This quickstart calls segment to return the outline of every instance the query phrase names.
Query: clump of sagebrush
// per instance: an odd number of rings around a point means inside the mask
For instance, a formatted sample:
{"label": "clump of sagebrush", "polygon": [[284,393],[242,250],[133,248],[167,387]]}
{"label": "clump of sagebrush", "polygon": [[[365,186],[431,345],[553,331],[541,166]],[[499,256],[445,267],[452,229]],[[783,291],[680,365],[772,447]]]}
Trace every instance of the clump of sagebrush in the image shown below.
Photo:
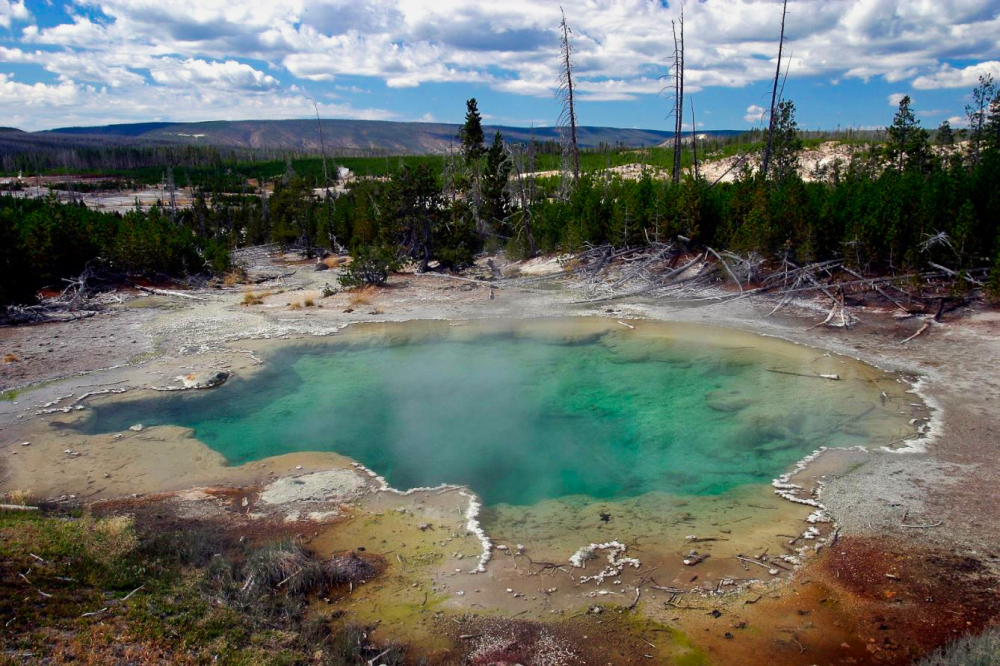
{"label": "clump of sagebrush", "polygon": [[1000,666],[1000,627],[992,627],[980,635],[965,637],[940,649],[917,662],[917,666]]}

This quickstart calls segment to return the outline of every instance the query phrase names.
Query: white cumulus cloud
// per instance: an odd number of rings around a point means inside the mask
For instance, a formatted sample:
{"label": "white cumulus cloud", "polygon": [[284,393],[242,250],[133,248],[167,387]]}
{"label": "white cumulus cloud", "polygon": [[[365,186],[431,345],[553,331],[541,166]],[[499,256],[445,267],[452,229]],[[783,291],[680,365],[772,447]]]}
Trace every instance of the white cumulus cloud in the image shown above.
{"label": "white cumulus cloud", "polygon": [[[301,95],[293,86],[319,82],[354,83],[345,77],[374,77],[392,88],[411,88],[434,83],[462,83],[486,86],[503,93],[551,98],[558,83],[560,3],[531,0],[201,0],[72,0],[65,22],[44,27],[27,24],[19,37],[3,44],[69,83],[106,87],[114,109],[141,108],[153,89],[170,99],[188,96],[189,104],[205,103],[208,87],[265,97],[286,90],[292,98]],[[791,0],[786,28],[786,55],[792,91],[795,77],[822,77],[834,81],[883,79],[902,89],[908,81],[917,89],[972,87],[982,72],[991,71],[1000,79],[1000,6],[993,0]],[[680,2],[656,0],[561,0],[573,32],[576,83],[583,102],[631,100],[658,95],[671,49],[671,21],[678,17]],[[691,93],[708,87],[765,88],[774,73],[781,8],[781,0],[710,0],[685,4],[686,84]],[[0,0],[0,30],[31,19],[23,0]],[[0,98],[0,114],[13,110],[11,103]],[[954,66],[955,61],[980,63],[966,67]],[[204,107],[195,110],[213,116],[216,110]]]}
{"label": "white cumulus cloud", "polygon": [[762,122],[767,110],[760,106],[756,105],[751,105],[747,107],[744,118],[748,123],[756,124]]}
{"label": "white cumulus cloud", "polygon": [[12,2],[9,0],[0,0],[0,27],[10,28],[14,21],[25,21],[30,20],[31,16],[23,0],[16,2]]}
{"label": "white cumulus cloud", "polygon": [[955,68],[945,63],[934,73],[917,77],[913,82],[913,87],[919,89],[960,88],[974,88],[978,83],[980,76],[992,75],[995,80],[1000,80],[1000,61],[988,61],[962,68]]}
{"label": "white cumulus cloud", "polygon": [[27,84],[16,81],[9,75],[0,72],[0,96],[5,104],[14,104],[32,107],[41,105],[62,106],[73,104],[79,100],[81,93],[81,89],[73,83],[67,81],[54,85],[42,83]]}
{"label": "white cumulus cloud", "polygon": [[269,90],[279,87],[279,80],[248,65],[231,60],[223,62],[210,62],[199,59],[187,59],[182,61],[174,58],[163,58],[157,60],[155,64],[150,65],[149,70],[153,80],[160,84],[175,86],[215,86],[232,89],[253,90]]}

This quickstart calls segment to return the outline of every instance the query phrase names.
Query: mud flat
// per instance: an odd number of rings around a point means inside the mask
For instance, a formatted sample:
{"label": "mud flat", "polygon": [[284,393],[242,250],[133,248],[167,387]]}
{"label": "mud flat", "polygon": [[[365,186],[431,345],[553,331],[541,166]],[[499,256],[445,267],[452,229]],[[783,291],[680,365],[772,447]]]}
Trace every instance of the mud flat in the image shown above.
{"label": "mud flat", "polygon": [[[312,534],[308,544],[322,554],[361,548],[384,555],[390,566],[383,577],[330,601],[352,616],[382,619],[382,632],[412,637],[430,653],[469,643],[453,630],[457,618],[473,627],[463,634],[530,636],[580,655],[594,642],[595,623],[620,623],[656,656],[748,663],[834,663],[841,659],[899,664],[953,636],[982,627],[997,613],[984,591],[994,590],[1000,508],[983,489],[995,487],[1000,466],[994,455],[1000,380],[993,369],[1000,358],[1000,316],[977,311],[902,345],[919,325],[873,310],[860,313],[862,323],[848,331],[809,327],[819,319],[808,303],[786,316],[765,317],[771,306],[746,300],[697,309],[667,302],[627,302],[598,308],[575,305],[562,289],[499,290],[491,300],[488,288],[437,277],[405,276],[393,287],[359,297],[345,293],[317,301],[323,307],[294,309],[287,305],[321,289],[332,276],[301,266],[293,276],[271,286],[262,306],[241,307],[242,290],[207,290],[199,302],[163,297],[136,299],[86,321],[0,331],[0,346],[20,360],[0,367],[0,383],[8,398],[0,402],[0,491],[20,489],[68,503],[153,501],[177,509],[177,516],[211,516],[252,529],[254,519]],[[778,498],[773,488],[748,490],[745,497],[677,507],[677,499],[664,497],[640,507],[624,501],[602,506],[613,518],[604,523],[596,506],[555,501],[526,516],[500,506],[477,513],[493,548],[486,574],[470,574],[485,545],[468,523],[471,498],[445,488],[403,495],[385,492],[376,480],[337,454],[295,453],[232,467],[183,428],[160,427],[87,437],[64,425],[85,416],[87,402],[182,385],[186,374],[226,371],[247,377],[260,370],[268,344],[336,334],[349,324],[420,319],[498,319],[580,315],[715,324],[790,340],[823,355],[827,350],[921,380],[912,404],[930,403],[927,438],[906,450],[822,456],[783,482],[801,486],[798,496],[822,503],[831,522],[807,523],[818,507]],[[779,559],[813,526],[826,544],[799,565]],[[641,538],[652,518],[675,550],[655,552]],[[578,548],[619,541],[628,549],[597,548],[584,571],[568,561]],[[578,580],[632,556],[639,560],[599,585]],[[579,543],[545,535],[556,517],[580,527]],[[723,540],[731,519],[748,535],[739,544]],[[319,483],[326,494],[295,495],[287,490]],[[680,563],[693,549],[712,556],[691,567]],[[478,626],[490,618],[507,621],[492,634]],[[774,562],[791,569],[771,575]],[[340,470],[336,479],[311,476]],[[238,503],[218,498],[237,491]]]}

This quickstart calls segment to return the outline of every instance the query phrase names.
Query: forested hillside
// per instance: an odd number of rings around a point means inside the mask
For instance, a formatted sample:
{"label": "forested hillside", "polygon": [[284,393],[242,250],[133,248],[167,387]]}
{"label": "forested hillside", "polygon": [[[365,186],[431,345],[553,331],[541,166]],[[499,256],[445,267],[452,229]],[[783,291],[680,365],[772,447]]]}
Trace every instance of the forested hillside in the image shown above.
{"label": "forested hillside", "polygon": [[[298,163],[309,170],[299,174],[291,161],[260,176],[273,180],[273,192],[263,194],[242,184],[236,191],[203,183],[190,210],[161,207],[120,216],[42,201],[0,199],[3,302],[25,302],[41,287],[56,288],[96,259],[106,271],[128,274],[219,273],[227,268],[229,248],[272,242],[319,251],[349,252],[356,258],[345,279],[352,283],[382,282],[399,266],[412,261],[420,271],[432,265],[458,269],[470,264],[478,253],[504,250],[508,257],[523,258],[551,252],[572,252],[599,245],[623,248],[666,242],[728,250],[768,262],[815,262],[834,258],[862,274],[918,275],[929,265],[943,266],[955,275],[955,293],[979,286],[994,294],[1000,286],[1000,99],[991,80],[983,79],[975,94],[988,100],[979,111],[970,110],[970,129],[959,135],[943,126],[932,135],[919,124],[908,97],[903,100],[881,143],[869,142],[846,163],[836,163],[822,179],[805,183],[796,168],[802,141],[791,101],[782,101],[771,141],[711,146],[716,155],[742,151],[735,182],[710,181],[697,174],[695,144],[678,153],[684,176],[675,180],[660,177],[671,169],[675,156],[665,151],[661,172],[650,167],[634,178],[601,168],[618,159],[635,159],[634,153],[581,152],[582,170],[577,177],[561,156],[537,143],[510,142],[499,130],[488,141],[475,100],[470,100],[455,154],[447,158],[386,159],[380,177],[352,179],[341,196],[319,197],[313,191],[324,184],[323,160]],[[752,170],[749,165],[766,144],[771,150],[770,171]],[[562,172],[538,173],[561,165]]]}

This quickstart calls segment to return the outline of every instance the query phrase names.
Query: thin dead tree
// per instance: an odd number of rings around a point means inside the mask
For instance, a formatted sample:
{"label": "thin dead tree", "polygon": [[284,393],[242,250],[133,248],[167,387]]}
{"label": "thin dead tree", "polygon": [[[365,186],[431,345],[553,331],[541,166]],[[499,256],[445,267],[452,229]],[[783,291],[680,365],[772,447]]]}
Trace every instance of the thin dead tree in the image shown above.
{"label": "thin dead tree", "polygon": [[534,198],[534,180],[533,173],[535,168],[534,151],[534,143],[532,140],[527,147],[512,143],[506,145],[506,150],[513,169],[513,173],[508,185],[512,192],[517,210],[510,214],[517,220],[514,224],[518,237],[523,234],[528,246],[529,256],[534,257],[537,253],[536,243],[532,230],[532,215],[531,208]]}
{"label": "thin dead tree", "polygon": [[783,0],[783,6],[776,71],[772,87],[772,94],[769,115],[769,123],[766,143],[761,165],[761,174],[765,179],[767,176],[773,144],[775,121],[776,116],[775,112],[778,99],[778,90],[781,71],[785,24],[787,12],[787,0]]}
{"label": "thin dead tree", "polygon": [[699,169],[697,153],[697,131],[693,99],[688,101],[690,101],[692,125],[692,145],[693,171],[695,180],[699,180]]}
{"label": "thin dead tree", "polygon": [[558,94],[562,101],[562,109],[559,120],[561,126],[569,130],[568,142],[564,143],[564,153],[568,152],[572,162],[572,170],[574,183],[579,180],[580,170],[580,163],[577,133],[577,119],[575,111],[572,54],[573,50],[570,38],[572,32],[567,23],[564,10],[560,7],[562,18],[560,26],[561,32],[561,71],[559,81]]}
{"label": "thin dead tree", "polygon": [[329,198],[330,194],[330,189],[326,157],[324,137],[317,103],[314,99],[310,99],[313,103],[316,115],[319,137],[321,145],[321,149],[323,172],[325,192],[326,197]]}
{"label": "thin dead tree", "polygon": [[333,232],[332,206],[330,202],[331,197],[324,136],[317,102],[310,98],[313,103],[316,115],[318,131],[321,147],[324,184],[324,191],[325,199],[327,204],[328,226],[331,241],[334,248],[339,250],[343,249]]}
{"label": "thin dead tree", "polygon": [[168,166],[166,172],[165,185],[169,198],[169,206],[171,221],[176,225],[177,211],[176,186],[172,167]]}
{"label": "thin dead tree", "polygon": [[673,66],[674,82],[674,109],[673,113],[675,122],[674,146],[672,172],[672,179],[675,184],[680,182],[683,141],[682,137],[683,129],[684,66],[684,28],[683,5],[681,3],[680,15],[677,21],[671,21],[674,44],[674,62]]}

